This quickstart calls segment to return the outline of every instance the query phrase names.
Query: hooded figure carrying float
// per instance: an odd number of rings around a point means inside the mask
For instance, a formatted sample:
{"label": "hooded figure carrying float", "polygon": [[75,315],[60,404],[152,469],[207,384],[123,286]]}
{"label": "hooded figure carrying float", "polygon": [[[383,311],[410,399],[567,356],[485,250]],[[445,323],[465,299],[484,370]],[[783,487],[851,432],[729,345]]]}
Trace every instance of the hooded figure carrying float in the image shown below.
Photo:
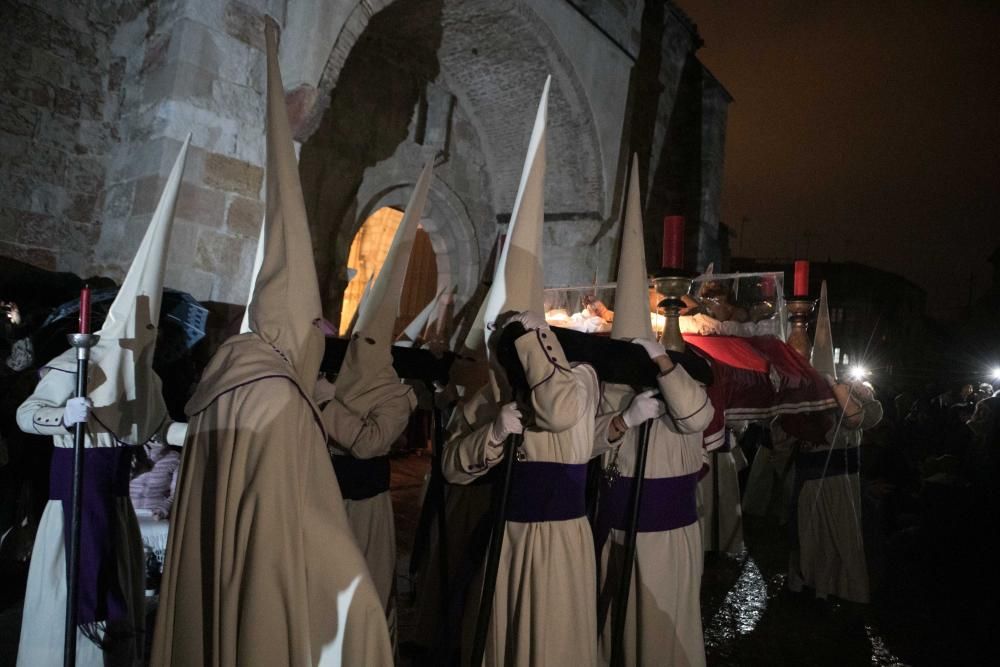
{"label": "hooded figure carrying float", "polygon": [[[683,367],[674,364],[654,336],[650,320],[639,189],[638,162],[634,157],[623,227],[612,338],[631,340],[644,348],[659,369],[658,390],[666,405],[657,401],[651,425],[636,543],[636,553],[623,637],[624,665],[705,665],[700,604],[700,588],[703,560],[701,530],[698,523],[696,490],[703,459],[702,433],[715,413],[703,385],[691,378]],[[653,391],[638,393],[627,385],[605,384],[600,413],[614,417],[606,436],[611,449],[604,454],[604,469],[617,469],[622,476],[602,488],[595,534],[601,576],[599,589],[600,659],[606,665],[612,656],[612,613],[621,575],[630,494],[636,463],[640,430],[633,428],[646,416],[640,397],[652,397]]]}
{"label": "hooded figure carrying float", "polygon": [[262,258],[249,303],[249,331],[226,340],[213,357],[186,409],[190,417],[171,526],[151,660],[153,665],[268,665],[391,665],[393,658],[383,611],[363,557],[354,543],[328,453],[321,415],[312,398],[324,348],[324,337],[318,326],[321,307],[311,244],[277,60],[276,27],[270,19],[266,23],[267,69],[267,133],[266,212]]}
{"label": "hooded figure carrying float", "polygon": [[316,402],[320,406],[329,437],[330,451],[350,524],[357,543],[365,557],[389,623],[390,636],[396,641],[395,575],[396,547],[393,510],[389,488],[391,446],[405,429],[417,402],[413,389],[401,382],[392,365],[391,349],[404,281],[412,248],[432,177],[432,166],[429,162],[423,170],[395,234],[382,268],[360,308],[345,358],[334,384],[321,380],[316,387]]}
{"label": "hooded figure carrying float", "polygon": [[[795,482],[790,519],[795,529],[796,543],[790,555],[788,585],[791,590],[800,591],[804,585],[813,588],[817,597],[822,598],[831,595],[854,602],[867,603],[869,599],[869,584],[862,533],[860,481],[859,477],[862,431],[875,425],[882,419],[882,407],[869,389],[859,382],[850,384],[840,383],[836,378],[826,285],[822,284],[811,362],[814,368],[827,378],[840,409],[815,416],[810,415],[806,431],[813,431],[812,437],[800,438],[795,463]],[[797,432],[794,415],[785,418],[785,431]]]}
{"label": "hooded figure carrying float", "polygon": [[[491,334],[488,344],[492,374],[490,383],[455,410],[443,460],[444,475],[451,483],[468,484],[483,476],[501,460],[504,441],[509,434],[523,432],[509,492],[500,560],[484,656],[484,665],[572,665],[582,667],[597,665],[596,576],[592,531],[585,515],[586,462],[595,456],[595,431],[605,431],[610,417],[595,425],[599,390],[596,372],[588,365],[571,366],[543,318],[542,230],[545,157],[545,120],[549,84],[547,80],[541,100],[507,237],[499,260],[496,278],[484,305],[484,326]],[[512,390],[497,358],[499,337],[513,338],[511,360],[522,368],[528,391],[520,406],[512,400]],[[467,632],[475,624],[476,614],[466,607]],[[463,665],[471,660],[471,641],[463,646]],[[531,411],[526,419],[520,410]]]}
{"label": "hooded figure carrying float", "polygon": [[[459,643],[459,630],[466,613],[474,614],[478,593],[472,595],[472,603],[468,602],[470,584],[483,557],[488,537],[487,516],[491,507],[492,489],[490,478],[483,477],[473,484],[447,484],[444,493],[444,544],[439,531],[439,512],[434,512],[427,539],[427,551],[417,570],[416,628],[415,643],[441,662],[451,657]],[[450,370],[448,385],[433,397],[452,415],[460,396],[470,397],[489,383],[489,372],[486,359],[484,325],[486,297],[489,287],[493,283],[499,244],[498,236],[485,267],[480,285],[464,307],[466,322],[457,321],[453,346],[456,354]],[[423,502],[435,502],[429,493]]]}
{"label": "hooded figure carrying float", "polygon": [[74,423],[86,422],[79,581],[77,665],[131,665],[141,661],[145,623],[143,546],[129,494],[129,477],[133,446],[145,445],[156,437],[178,445],[183,439],[183,424],[170,424],[159,378],[153,370],[152,363],[173,215],[188,146],[184,141],[144,237],[100,331],[98,344],[91,350],[87,398],[73,398],[76,387],[76,349],[70,349],[44,366],[35,392],[17,409],[18,424],[25,432],[54,436],[50,498],[40,522],[28,577],[18,655],[19,667],[62,664],[67,600],[66,539],[72,481]]}

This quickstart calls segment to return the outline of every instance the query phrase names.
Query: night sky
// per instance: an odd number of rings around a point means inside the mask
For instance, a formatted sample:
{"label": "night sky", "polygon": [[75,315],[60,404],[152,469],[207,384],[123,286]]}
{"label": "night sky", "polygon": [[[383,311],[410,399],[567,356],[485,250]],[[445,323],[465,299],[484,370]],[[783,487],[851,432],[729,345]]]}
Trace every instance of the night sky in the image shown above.
{"label": "night sky", "polygon": [[723,221],[743,236],[732,240],[733,255],[862,261],[900,274],[928,290],[928,312],[943,318],[957,317],[968,301],[971,276],[974,297],[988,289],[993,273],[985,259],[1000,242],[1000,2],[993,0],[889,1],[817,0],[677,0],[697,24],[705,45],[697,54],[734,97],[729,116],[723,195]]}

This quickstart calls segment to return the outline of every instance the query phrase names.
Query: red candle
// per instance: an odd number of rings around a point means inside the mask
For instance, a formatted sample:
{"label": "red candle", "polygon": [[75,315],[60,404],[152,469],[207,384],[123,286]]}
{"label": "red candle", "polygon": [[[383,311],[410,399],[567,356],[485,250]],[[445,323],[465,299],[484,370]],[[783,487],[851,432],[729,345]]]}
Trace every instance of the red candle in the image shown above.
{"label": "red candle", "polygon": [[90,334],[91,298],[91,292],[89,286],[84,286],[81,291],[80,298],[79,325],[79,333],[84,334]]}
{"label": "red candle", "polygon": [[796,260],[794,263],[794,285],[793,296],[808,296],[809,292],[809,261],[805,260]]}
{"label": "red candle", "polygon": [[683,267],[684,249],[684,216],[665,216],[663,225],[662,268],[680,269]]}

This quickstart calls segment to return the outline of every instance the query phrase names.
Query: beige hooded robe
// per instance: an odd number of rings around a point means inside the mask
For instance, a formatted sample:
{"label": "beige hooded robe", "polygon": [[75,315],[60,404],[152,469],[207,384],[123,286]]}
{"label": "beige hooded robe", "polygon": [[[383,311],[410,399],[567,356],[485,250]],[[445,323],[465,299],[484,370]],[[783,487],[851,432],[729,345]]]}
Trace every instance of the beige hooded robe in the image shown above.
{"label": "beige hooded robe", "polygon": [[[169,419],[162,395],[161,382],[152,365],[173,217],[190,138],[182,145],[153,216],[129,270],[99,332],[100,342],[92,349],[88,375],[88,395],[94,406],[86,428],[85,448],[107,448],[146,444],[156,434],[165,439]],[[63,501],[50,499],[40,520],[28,576],[17,664],[23,667],[63,664],[67,587]],[[131,665],[141,660],[145,634],[143,545],[132,504],[127,493],[113,499],[114,510],[111,523],[116,582],[124,600],[128,618],[110,633],[102,632],[105,651],[78,631],[76,665]],[[72,348],[44,366],[44,374],[32,395],[18,408],[17,421],[23,431],[53,436],[55,446],[61,453],[74,448],[74,430],[61,426],[65,403],[76,394],[76,350]],[[127,454],[121,464],[128,465],[132,458]]]}
{"label": "beige hooded robe", "polygon": [[249,308],[250,331],[228,339],[215,354],[186,409],[190,418],[178,482],[153,645],[151,664],[184,666],[391,665],[393,658],[383,611],[363,557],[355,545],[326,448],[326,435],[312,395],[325,343],[316,322],[322,315],[311,245],[277,63],[276,27],[269,19],[266,32],[268,64],[267,203],[265,245]]}
{"label": "beige hooded robe", "polygon": [[[664,531],[638,533],[624,633],[624,660],[627,665],[703,666],[705,659],[701,620],[700,589],[703,560],[701,532],[697,520],[686,526]],[[698,475],[703,461],[702,433],[715,413],[703,386],[691,378],[683,367],[678,365],[658,379],[660,394],[667,407],[667,414],[651,423],[644,480]],[[654,338],[650,322],[640,203],[638,161],[633,159],[621,248],[612,336],[619,339]],[[600,663],[609,664],[612,651],[612,614],[620,583],[624,554],[625,530],[613,529],[599,554],[600,577],[598,609]],[[625,478],[634,477],[640,429],[634,426],[618,442],[610,443],[601,463],[606,470],[614,461],[622,476],[616,484],[627,484]],[[628,408],[636,392],[627,385],[605,384],[600,414],[612,417]],[[690,477],[691,500],[694,504],[694,477]],[[607,440],[606,427],[594,437]]]}
{"label": "beige hooded robe", "polygon": [[[862,526],[859,470],[847,471],[837,465],[849,456],[859,456],[863,430],[877,424],[882,418],[882,406],[865,387],[837,384],[832,388],[841,408],[829,416],[830,427],[822,444],[800,442],[795,471],[798,494],[794,499],[795,515],[789,518],[797,523],[799,548],[790,553],[789,585],[794,591],[809,585],[820,599],[830,595],[854,602],[868,603],[870,595]],[[822,284],[811,362],[815,369],[830,378],[836,378],[826,284]],[[804,464],[808,459],[814,473],[819,467],[819,474],[804,475]]]}
{"label": "beige hooded robe", "polygon": [[[401,382],[392,366],[391,347],[409,258],[432,178],[432,163],[428,162],[419,177],[403,218],[397,228],[383,265],[359,311],[346,356],[332,389],[333,395],[322,410],[333,455],[365,459],[388,456],[392,445],[407,426],[410,415],[416,406],[416,397],[412,389]],[[388,619],[390,634],[395,644],[396,636],[395,580],[396,546],[393,510],[390,493],[387,489],[372,497],[345,499],[345,508],[358,545],[366,559]]]}
{"label": "beige hooded robe", "polygon": [[[442,557],[437,511],[433,516],[431,528],[428,535],[427,552],[417,572],[418,580],[415,642],[426,649],[434,648],[440,655],[449,654],[457,644],[462,617],[467,613],[475,613],[475,600],[469,602],[469,587],[483,555],[482,531],[489,529],[483,524],[492,502],[492,486],[485,479],[476,484],[445,484],[444,553]],[[493,281],[499,243],[496,242],[486,266],[479,288],[465,307],[467,327],[460,322],[456,329],[463,336],[458,339],[456,357],[451,368],[449,384],[441,394],[452,402],[460,395],[471,397],[489,382],[483,324],[486,294]],[[479,425],[479,421],[494,418],[496,414],[468,416],[467,422]],[[463,406],[452,409],[450,423],[459,419]],[[447,575],[442,587],[442,568],[447,568]]]}
{"label": "beige hooded robe", "polygon": [[[560,521],[506,522],[484,659],[485,665],[570,665],[581,667],[597,665],[596,574],[592,532],[585,516]],[[514,344],[529,386],[532,417],[526,425],[519,460],[583,465],[594,456],[598,390],[597,375],[590,366],[570,366],[554,334],[545,327],[520,336]],[[485,301],[483,326],[488,331],[502,312],[531,310],[543,314],[542,229],[544,206],[545,128],[549,80],[543,89],[508,233],[499,261],[496,278]],[[493,381],[461,408],[443,457],[444,476],[452,483],[469,484],[498,462],[498,448],[489,443],[490,423],[482,418],[498,412],[502,396]],[[466,609],[466,627],[475,625],[477,604]],[[463,664],[471,660],[471,642],[464,642]]]}

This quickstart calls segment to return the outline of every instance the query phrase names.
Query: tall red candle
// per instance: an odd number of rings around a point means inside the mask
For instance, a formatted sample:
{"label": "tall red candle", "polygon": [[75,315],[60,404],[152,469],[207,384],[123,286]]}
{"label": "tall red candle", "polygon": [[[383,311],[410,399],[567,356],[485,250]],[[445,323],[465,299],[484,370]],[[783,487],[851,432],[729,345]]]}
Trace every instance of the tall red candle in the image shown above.
{"label": "tall red candle", "polygon": [[809,261],[805,260],[796,260],[794,263],[794,287],[793,296],[808,296],[809,292]]}
{"label": "tall red candle", "polygon": [[663,225],[662,268],[683,269],[684,247],[684,216],[665,216]]}
{"label": "tall red candle", "polygon": [[84,334],[90,334],[91,302],[91,292],[89,286],[84,286],[81,291],[80,298],[79,323],[79,333]]}

